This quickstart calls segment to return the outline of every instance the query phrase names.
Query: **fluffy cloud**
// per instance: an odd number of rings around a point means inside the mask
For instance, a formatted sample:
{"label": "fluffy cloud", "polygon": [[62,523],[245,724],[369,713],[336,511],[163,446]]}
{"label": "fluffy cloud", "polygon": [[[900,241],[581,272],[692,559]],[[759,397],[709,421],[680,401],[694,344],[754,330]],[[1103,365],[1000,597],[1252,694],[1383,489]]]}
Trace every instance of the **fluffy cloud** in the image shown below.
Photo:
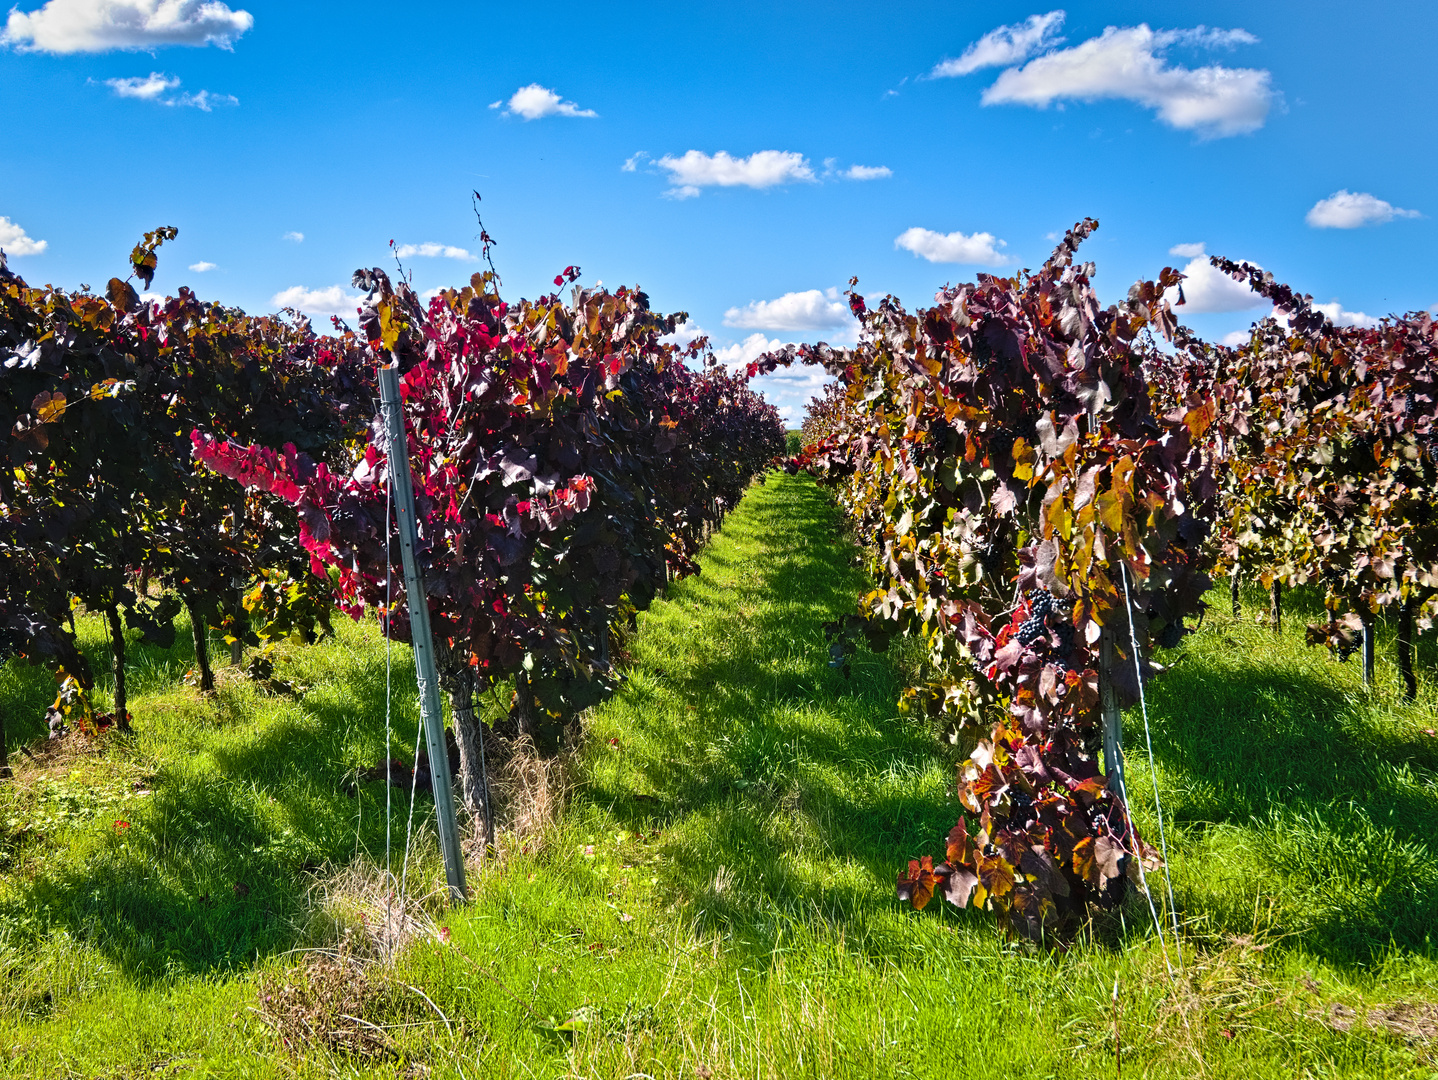
{"label": "fluffy cloud", "polygon": [[864,181],[891,177],[893,174],[891,168],[884,166],[875,167],[858,165],[853,165],[841,174],[845,178],[852,180]]}
{"label": "fluffy cloud", "polygon": [[[597,113],[589,109],[580,109],[575,103],[563,101],[559,94],[534,82],[516,91],[508,101],[506,112],[528,121],[556,115],[569,117],[588,118],[596,117]],[[504,103],[495,101],[489,108],[498,108]]]}
{"label": "fluffy cloud", "polygon": [[301,286],[293,286],[274,295],[271,302],[276,308],[292,308],[308,314],[354,316],[362,296],[347,293],[341,285],[333,285],[325,288],[311,289]]}
{"label": "fluffy cloud", "polygon": [[790,292],[775,300],[751,302],[743,307],[734,307],[727,310],[724,317],[724,325],[744,329],[779,331],[800,331],[847,327],[855,321],[845,301],[839,299],[837,290],[832,288],[825,292],[815,289],[799,292]]}
{"label": "fluffy cloud", "polygon": [[120,97],[149,101],[172,107],[194,107],[206,112],[212,111],[215,106],[238,105],[238,99],[232,95],[216,94],[206,90],[172,96],[165,96],[181,85],[181,79],[153,71],[149,76],[108,79],[104,82]]}
{"label": "fluffy cloud", "polygon": [[1252,330],[1245,330],[1233,331],[1223,336],[1220,340],[1220,344],[1232,348],[1237,348],[1246,344],[1252,339]]}
{"label": "fluffy cloud", "polygon": [[1316,203],[1308,212],[1305,219],[1308,225],[1315,228],[1332,228],[1349,229],[1387,223],[1396,217],[1413,218],[1422,216],[1419,212],[1395,207],[1391,204],[1368,193],[1354,193],[1343,189]]}
{"label": "fluffy cloud", "polygon": [[655,162],[670,174],[671,189],[665,194],[675,198],[686,198],[698,196],[703,187],[716,186],[725,187],[740,186],[761,189],[792,182],[813,182],[816,178],[808,160],[798,153],[769,150],[756,152],[745,158],[736,158],[723,151],[710,155],[691,149],[679,158],[667,154]]}
{"label": "fluffy cloud", "polygon": [[1108,27],[1102,35],[1070,48],[1047,53],[1020,67],[1007,68],[982,95],[983,104],[1020,104],[1043,108],[1056,101],[1115,99],[1132,101],[1157,111],[1159,119],[1173,128],[1194,131],[1205,137],[1222,137],[1252,132],[1262,126],[1277,97],[1268,70],[1231,68],[1212,65],[1192,69],[1170,64],[1163,53],[1173,45],[1213,48],[1255,43],[1257,38],[1242,30],[1212,30],[1202,27],[1191,30],[1155,31],[1144,24],[1134,27]]}
{"label": "fluffy cloud", "polygon": [[42,254],[48,246],[48,242],[43,240],[37,241],[28,236],[23,228],[6,217],[0,217],[0,248],[6,255],[15,257]]}
{"label": "fluffy cloud", "polygon": [[958,231],[947,234],[913,226],[895,239],[895,247],[904,249],[931,262],[966,264],[999,267],[1011,261],[997,249],[1008,246],[1005,241],[996,239],[992,234],[984,232],[967,235]]}
{"label": "fluffy cloud", "polygon": [[147,77],[114,78],[105,81],[114,91],[117,96],[145,100],[155,100],[161,98],[167,92],[180,86],[182,81],[176,77],[170,77],[162,73],[153,72]]}
{"label": "fluffy cloud", "polygon": [[206,261],[200,261],[187,267],[190,271],[198,273],[203,273],[217,268],[217,264]]}
{"label": "fluffy cloud", "polygon": [[212,44],[229,49],[234,41],[253,26],[254,19],[247,11],[231,9],[219,0],[49,0],[41,8],[28,13],[12,9],[0,41],[26,51],[39,51],[57,54],[94,53],[116,50],[148,50],[167,45],[202,46]]}
{"label": "fluffy cloud", "polygon": [[1370,316],[1363,312],[1355,312],[1344,310],[1337,300],[1324,304],[1313,304],[1314,308],[1324,313],[1332,323],[1338,326],[1361,327],[1377,327],[1381,321],[1377,318]]}
{"label": "fluffy cloud", "polygon": [[821,394],[826,383],[833,380],[822,368],[803,365],[788,369],[781,369],[772,374],[755,378],[749,382],[751,386],[777,408],[787,428],[798,428],[802,424],[809,401]]}
{"label": "fluffy cloud", "polygon": [[1190,259],[1202,256],[1205,252],[1205,243],[1182,243],[1175,245],[1169,249],[1168,254]]}
{"label": "fluffy cloud", "polygon": [[742,368],[765,353],[781,348],[785,343],[778,339],[767,339],[763,333],[757,332],[745,338],[743,342],[714,350],[714,356],[724,367],[734,370]]}
{"label": "fluffy cloud", "polygon": [[[1195,255],[1182,271],[1186,276],[1181,286],[1185,302],[1178,310],[1179,315],[1235,312],[1251,310],[1267,305],[1268,301],[1254,291],[1246,284],[1238,281],[1214,267],[1204,254],[1204,244],[1176,245],[1169,253],[1181,255]],[[1171,304],[1178,305],[1179,286],[1166,290],[1165,297]]]}
{"label": "fluffy cloud", "polygon": [[283,234],[282,239],[298,243],[302,243],[305,238],[304,233],[297,231],[290,231]]}
{"label": "fluffy cloud", "polygon": [[1056,35],[1065,17],[1063,10],[1055,10],[1043,15],[1031,15],[1025,22],[998,27],[968,46],[959,58],[943,60],[931,72],[931,78],[963,76],[978,70],[991,67],[1006,67],[1017,64],[1063,40]]}
{"label": "fluffy cloud", "polygon": [[698,337],[707,336],[707,331],[691,318],[687,318],[672,334],[662,336],[661,341],[685,347]]}
{"label": "fluffy cloud", "polygon": [[[801,425],[808,402],[822,392],[824,385],[832,379],[822,368],[806,365],[796,365],[790,368],[780,368],[773,373],[751,379],[750,385],[778,409],[787,427],[794,428]],[[778,338],[770,339],[759,331],[748,336],[741,342],[714,350],[715,359],[729,370],[742,371],[751,362],[766,353],[783,347],[786,343]]]}
{"label": "fluffy cloud", "polygon": [[406,244],[399,246],[395,251],[395,255],[399,258],[422,257],[442,257],[464,261],[477,261],[477,257],[464,248],[429,242],[421,244]]}

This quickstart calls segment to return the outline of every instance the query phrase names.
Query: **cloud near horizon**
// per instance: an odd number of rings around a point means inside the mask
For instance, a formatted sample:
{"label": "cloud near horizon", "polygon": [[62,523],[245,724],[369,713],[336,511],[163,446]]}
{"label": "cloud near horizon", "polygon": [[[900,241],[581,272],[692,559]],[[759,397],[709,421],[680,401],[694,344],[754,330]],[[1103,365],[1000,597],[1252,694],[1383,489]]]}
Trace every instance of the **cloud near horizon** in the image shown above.
{"label": "cloud near horizon", "polygon": [[1319,304],[1315,303],[1313,307],[1321,312],[1333,323],[1337,326],[1346,327],[1360,327],[1369,328],[1378,326],[1381,322],[1379,318],[1368,315],[1361,311],[1355,312],[1344,309],[1339,301],[1335,300],[1329,303]]}
{"label": "cloud near horizon", "polygon": [[318,289],[311,289],[296,285],[277,293],[270,300],[276,309],[293,308],[306,314],[354,316],[362,299],[360,295],[347,293],[343,286],[335,285]]}
{"label": "cloud near horizon", "polygon": [[1182,269],[1185,279],[1181,284],[1184,303],[1179,305],[1179,285],[1165,291],[1164,298],[1174,306],[1181,320],[1185,314],[1231,313],[1252,310],[1266,306],[1269,302],[1244,282],[1240,282],[1213,266],[1204,252],[1205,244],[1178,244],[1170,250],[1170,254],[1193,257]]}
{"label": "cloud near horizon", "polygon": [[441,257],[464,261],[478,261],[478,257],[473,254],[466,249],[450,245],[443,245],[432,242],[428,242],[420,244],[407,244],[401,245],[395,249],[394,254],[399,258],[422,257]]}
{"label": "cloud near horizon", "polygon": [[25,52],[45,52],[53,54],[98,53],[118,50],[141,51],[172,45],[199,47],[211,45],[230,50],[235,40],[253,27],[254,17],[245,10],[233,10],[219,0],[51,0],[32,12],[22,12],[17,7],[10,10],[0,41]]}
{"label": "cloud near horizon", "polygon": [[846,302],[839,298],[838,290],[832,288],[826,291],[816,289],[787,293],[777,299],[766,301],[752,301],[743,307],[730,307],[724,315],[724,324],[735,328],[776,331],[801,331],[840,328],[853,325],[855,320]]}

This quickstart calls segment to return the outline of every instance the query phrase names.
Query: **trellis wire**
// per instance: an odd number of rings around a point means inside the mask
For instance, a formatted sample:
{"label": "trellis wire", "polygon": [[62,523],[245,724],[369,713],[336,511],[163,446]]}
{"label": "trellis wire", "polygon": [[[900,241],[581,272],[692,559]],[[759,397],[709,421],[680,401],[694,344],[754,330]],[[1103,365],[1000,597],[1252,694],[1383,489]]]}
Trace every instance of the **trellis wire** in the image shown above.
{"label": "trellis wire", "polygon": [[391,832],[393,761],[391,717],[392,693],[392,569],[389,552],[392,511],[392,471],[388,466],[388,435],[386,427],[386,514],[385,518],[386,538],[385,642],[386,676],[385,741],[386,775],[385,864],[386,876],[386,905],[387,935],[392,923],[391,899],[393,894],[393,879],[391,861]]}
{"label": "trellis wire", "polygon": [[1158,825],[1164,877],[1171,916],[1179,969],[1184,970],[1179,929],[1178,914],[1172,886],[1161,799],[1147,711],[1140,657],[1133,617],[1133,606],[1130,593],[1129,576],[1126,563],[1121,563],[1122,576],[1132,651],[1143,719],[1147,753],[1150,767]]}
{"label": "trellis wire", "polygon": [[[1136,838],[1137,833],[1128,804],[1124,765],[1125,756],[1123,751],[1121,738],[1115,738],[1110,742],[1105,736],[1105,752],[1106,758],[1111,746],[1115,759],[1107,764],[1111,782],[1115,779],[1129,836]],[[1135,839],[1134,857],[1138,870],[1140,888],[1147,904],[1159,941],[1166,968],[1171,979],[1176,978],[1169,952],[1163,922],[1154,903],[1141,856]],[[1103,659],[1104,678],[1111,681],[1108,659]],[[1112,649],[1111,639],[1106,638],[1104,657],[1110,657]],[[1126,921],[1120,908],[1119,916],[1126,929]],[[1121,724],[1121,710],[1114,721]],[[1106,728],[1110,720],[1106,712],[1104,722]]]}

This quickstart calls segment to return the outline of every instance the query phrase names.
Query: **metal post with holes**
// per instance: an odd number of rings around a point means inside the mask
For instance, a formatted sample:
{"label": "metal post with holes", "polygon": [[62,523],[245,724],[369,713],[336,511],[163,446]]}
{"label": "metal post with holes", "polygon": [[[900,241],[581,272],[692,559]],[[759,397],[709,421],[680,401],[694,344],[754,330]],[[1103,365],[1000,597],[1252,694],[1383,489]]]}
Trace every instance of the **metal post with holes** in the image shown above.
{"label": "metal post with holes", "polygon": [[1112,676],[1115,659],[1114,630],[1107,626],[1101,628],[1099,681],[1104,768],[1109,780],[1109,788],[1126,801],[1127,797],[1123,766],[1122,743],[1122,714]]}
{"label": "metal post with holes", "polygon": [[428,606],[422,575],[416,559],[417,531],[407,440],[400,402],[397,365],[381,365],[378,370],[398,537],[400,542],[423,725],[430,765],[438,831],[448,886],[455,901],[467,900],[465,871],[458,833]]}

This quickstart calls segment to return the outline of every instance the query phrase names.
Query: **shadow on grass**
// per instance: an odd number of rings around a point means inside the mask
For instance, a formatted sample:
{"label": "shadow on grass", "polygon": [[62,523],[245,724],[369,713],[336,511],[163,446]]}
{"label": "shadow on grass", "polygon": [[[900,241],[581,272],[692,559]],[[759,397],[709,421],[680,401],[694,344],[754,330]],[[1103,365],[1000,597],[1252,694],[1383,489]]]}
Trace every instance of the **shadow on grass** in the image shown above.
{"label": "shadow on grass", "polygon": [[[33,943],[62,929],[140,982],[186,973],[232,971],[296,946],[310,911],[305,898],[320,867],[346,863],[360,850],[383,862],[385,847],[384,784],[361,784],[357,795],[346,794],[346,777],[356,762],[382,759],[385,729],[385,672],[381,653],[362,654],[333,643],[326,658],[303,652],[298,661],[308,678],[319,672],[326,680],[301,702],[261,696],[248,682],[222,686],[218,699],[202,700],[170,679],[141,680],[141,690],[165,691],[150,697],[135,695],[136,736],[108,752],[159,760],[152,794],[123,827],[99,820],[46,844],[34,876],[12,880],[0,903],[0,929],[14,944]],[[414,696],[413,671],[406,671],[396,658],[395,694]],[[402,846],[406,801],[395,794],[396,848]],[[396,722],[395,745],[412,742],[416,725]],[[178,648],[147,662],[185,665],[187,659]],[[421,795],[416,820],[432,815],[432,804]]]}
{"label": "shadow on grass", "polygon": [[1201,912],[1229,933],[1250,929],[1254,889],[1277,900],[1282,925],[1275,927],[1307,951],[1319,953],[1339,966],[1366,966],[1392,952],[1438,956],[1438,850],[1438,741],[1393,721],[1372,704],[1282,658],[1281,643],[1272,652],[1254,649],[1238,635],[1215,626],[1190,643],[1184,660],[1154,685],[1149,700],[1154,752],[1176,792],[1165,792],[1174,820],[1190,838],[1200,838],[1216,826],[1244,839],[1251,860],[1247,910]]}

